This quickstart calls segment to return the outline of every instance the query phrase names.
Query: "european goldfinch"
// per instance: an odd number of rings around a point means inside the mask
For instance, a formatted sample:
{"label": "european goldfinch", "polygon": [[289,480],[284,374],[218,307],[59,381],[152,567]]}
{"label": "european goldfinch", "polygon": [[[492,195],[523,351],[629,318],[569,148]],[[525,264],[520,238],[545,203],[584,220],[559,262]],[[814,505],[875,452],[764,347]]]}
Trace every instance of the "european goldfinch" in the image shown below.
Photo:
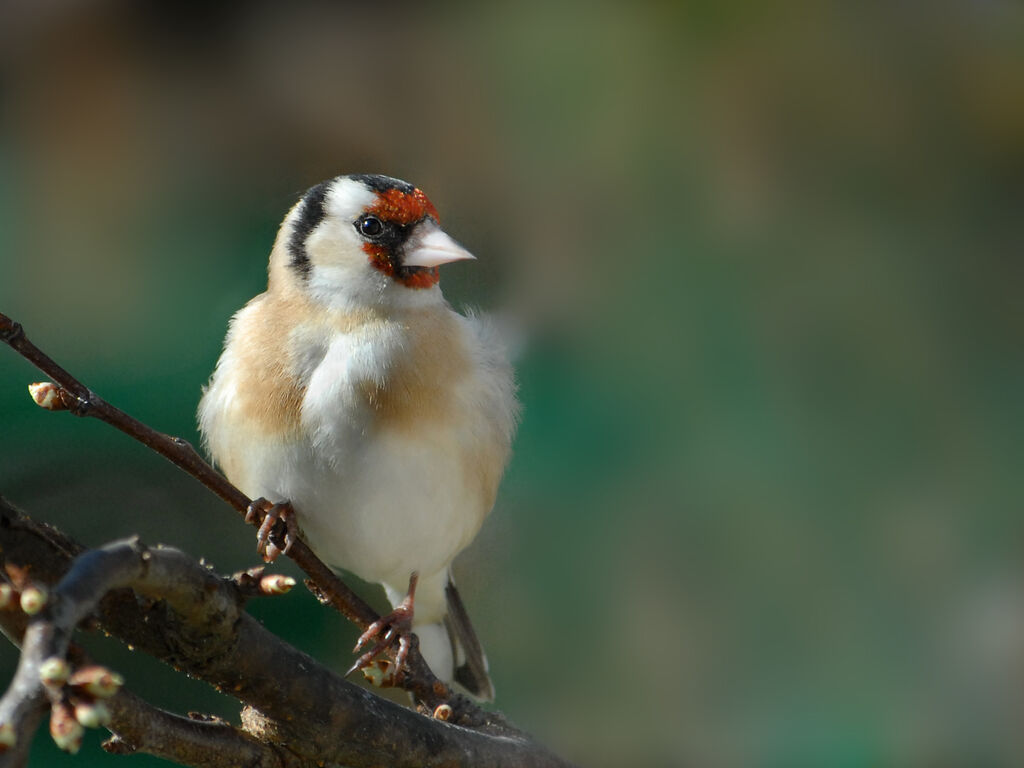
{"label": "european goldfinch", "polygon": [[383,585],[396,611],[409,610],[405,589],[413,571],[418,574],[413,623],[425,659],[439,678],[456,681],[481,699],[494,697],[486,663],[451,580],[450,563],[473,539],[493,505],[509,452],[519,410],[511,366],[496,331],[482,316],[457,314],[442,297],[438,266],[474,257],[440,229],[438,212],[421,190],[392,177],[360,174],[336,177],[310,188],[284,218],[270,255],[268,288],[232,317],[220,360],[199,404],[198,419],[208,451],[230,480],[250,497],[292,504],[306,543],[327,563]]}

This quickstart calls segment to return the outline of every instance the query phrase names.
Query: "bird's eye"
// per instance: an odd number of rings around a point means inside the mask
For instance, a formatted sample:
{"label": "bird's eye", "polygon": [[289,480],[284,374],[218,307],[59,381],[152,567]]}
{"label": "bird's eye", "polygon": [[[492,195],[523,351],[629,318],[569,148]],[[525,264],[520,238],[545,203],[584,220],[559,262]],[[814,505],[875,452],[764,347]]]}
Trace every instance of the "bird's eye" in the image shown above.
{"label": "bird's eye", "polygon": [[374,216],[363,216],[356,223],[358,231],[365,237],[372,238],[379,236],[384,231],[384,226],[380,219]]}

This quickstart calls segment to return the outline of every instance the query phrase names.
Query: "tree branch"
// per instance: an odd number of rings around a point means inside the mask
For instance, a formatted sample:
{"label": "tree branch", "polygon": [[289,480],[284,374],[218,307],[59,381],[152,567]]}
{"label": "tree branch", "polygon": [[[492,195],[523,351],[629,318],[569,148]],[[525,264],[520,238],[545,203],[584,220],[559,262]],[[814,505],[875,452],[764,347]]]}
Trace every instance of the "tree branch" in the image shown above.
{"label": "tree branch", "polygon": [[109,728],[115,735],[102,745],[105,750],[114,754],[147,753],[167,760],[197,768],[230,768],[241,765],[251,768],[297,768],[306,764],[300,758],[284,748],[265,743],[227,723],[214,719],[187,718],[172,714],[151,705],[127,690],[122,690],[110,700],[111,722]]}
{"label": "tree branch", "polygon": [[[183,764],[209,768],[222,768],[242,764],[256,768],[284,768],[301,764],[296,755],[263,742],[224,723],[184,718],[158,709],[123,688],[105,703],[111,714],[111,729],[116,735],[103,746],[114,753],[144,752]],[[5,571],[32,575],[33,583],[51,585],[58,583],[75,555],[85,549],[55,528],[33,521],[0,497],[0,561]],[[32,736],[47,703],[39,685],[38,658],[47,654],[37,643],[35,651],[27,644],[19,663],[19,673],[0,703],[0,722],[10,723],[14,729],[14,745],[0,756],[0,766],[25,765]],[[100,602],[99,615],[105,618],[104,628],[109,630],[118,625],[135,627],[135,634],[129,636],[131,641],[152,646],[149,637],[164,634],[158,626],[147,634],[143,627],[151,624],[137,611],[125,610],[125,606],[137,607],[137,600],[132,593],[122,590],[108,595]],[[31,636],[23,640],[31,618],[21,610],[1,610],[0,629],[15,645],[32,642]],[[172,591],[181,593],[178,601],[197,622],[202,619],[200,612],[188,605],[187,596],[178,585]],[[83,651],[72,644],[68,655],[81,665],[90,664]]]}
{"label": "tree branch", "polygon": [[[496,718],[475,730],[432,719],[381,698],[346,681],[275,636],[242,611],[243,598],[235,581],[218,576],[173,548],[145,548],[133,539],[80,554],[56,585],[48,608],[28,622],[21,665],[11,688],[0,702],[0,722],[11,722],[6,713],[19,706],[30,711],[38,723],[40,692],[39,663],[66,650],[72,629],[95,608],[95,618],[106,631],[239,699],[250,707],[243,719],[245,734],[226,726],[193,723],[167,714],[138,713],[131,699],[116,702],[110,727],[129,746],[197,766],[238,765],[241,747],[254,757],[255,765],[300,765],[336,762],[351,766],[512,765],[564,766],[568,765]],[[36,524],[0,499],[0,550],[6,570],[22,571],[30,564],[23,561],[24,554],[37,559],[31,566],[34,580],[63,572],[76,545],[54,529]],[[17,632],[6,620],[18,612],[0,611],[6,630]],[[32,718],[19,711],[18,727],[32,733],[22,722]],[[131,586],[141,599],[117,587]]]}

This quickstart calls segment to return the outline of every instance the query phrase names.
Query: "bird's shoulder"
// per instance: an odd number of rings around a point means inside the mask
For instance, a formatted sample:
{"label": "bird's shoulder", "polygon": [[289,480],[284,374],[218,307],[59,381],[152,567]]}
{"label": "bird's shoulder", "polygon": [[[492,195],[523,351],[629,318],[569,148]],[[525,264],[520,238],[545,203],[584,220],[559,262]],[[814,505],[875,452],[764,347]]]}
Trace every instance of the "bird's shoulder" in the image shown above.
{"label": "bird's shoulder", "polygon": [[264,436],[295,434],[301,429],[303,404],[312,380],[331,352],[352,348],[363,338],[372,336],[379,319],[374,312],[355,311],[327,313],[291,296],[268,291],[255,297],[232,318],[222,355],[201,406],[201,421],[211,421],[216,417],[230,423],[233,428],[249,427]]}

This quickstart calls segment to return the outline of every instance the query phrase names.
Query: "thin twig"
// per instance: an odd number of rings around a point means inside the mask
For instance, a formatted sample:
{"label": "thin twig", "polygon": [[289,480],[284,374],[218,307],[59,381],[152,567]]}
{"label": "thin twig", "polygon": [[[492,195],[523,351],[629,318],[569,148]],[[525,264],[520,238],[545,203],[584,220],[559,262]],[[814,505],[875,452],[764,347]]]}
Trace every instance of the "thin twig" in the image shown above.
{"label": "thin twig", "polygon": [[[21,324],[0,312],[0,339],[53,380],[61,389],[60,395],[66,408],[75,415],[96,418],[124,433],[163,456],[196,479],[244,517],[253,501],[204,460],[187,440],[159,432],[112,405],[94,393],[29,340]],[[296,538],[286,554],[310,577],[318,597],[332,606],[364,631],[379,618],[376,612],[343,582],[301,539]],[[400,685],[411,693],[429,712],[443,703],[450,703],[462,719],[480,719],[479,709],[464,697],[453,697],[450,689],[432,673],[414,642],[405,664],[406,674],[401,676]],[[257,515],[252,524],[259,527],[262,517]]]}

